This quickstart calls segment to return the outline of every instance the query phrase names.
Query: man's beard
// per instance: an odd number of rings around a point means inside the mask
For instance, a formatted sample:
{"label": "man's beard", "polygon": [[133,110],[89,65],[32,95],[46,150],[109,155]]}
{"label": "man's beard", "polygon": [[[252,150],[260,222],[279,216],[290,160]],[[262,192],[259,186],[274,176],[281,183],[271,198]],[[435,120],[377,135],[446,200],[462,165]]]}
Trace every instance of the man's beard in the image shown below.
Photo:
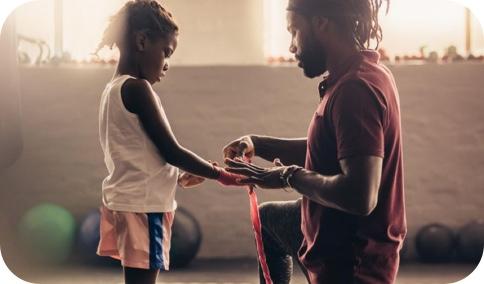
{"label": "man's beard", "polygon": [[326,55],[323,48],[317,44],[314,40],[308,38],[306,47],[301,53],[298,57],[298,59],[305,75],[310,78],[314,78],[319,76],[326,72],[327,68],[327,60]]}

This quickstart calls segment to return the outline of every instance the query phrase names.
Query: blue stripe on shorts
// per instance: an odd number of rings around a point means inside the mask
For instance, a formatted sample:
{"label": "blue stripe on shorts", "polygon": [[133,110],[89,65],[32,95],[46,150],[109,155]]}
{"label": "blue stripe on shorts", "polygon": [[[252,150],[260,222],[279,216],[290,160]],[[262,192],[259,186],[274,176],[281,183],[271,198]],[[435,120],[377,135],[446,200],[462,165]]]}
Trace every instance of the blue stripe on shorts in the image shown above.
{"label": "blue stripe on shorts", "polygon": [[157,269],[164,268],[162,243],[163,239],[163,213],[147,213],[148,219],[149,233],[150,253],[149,258],[150,256],[150,269]]}

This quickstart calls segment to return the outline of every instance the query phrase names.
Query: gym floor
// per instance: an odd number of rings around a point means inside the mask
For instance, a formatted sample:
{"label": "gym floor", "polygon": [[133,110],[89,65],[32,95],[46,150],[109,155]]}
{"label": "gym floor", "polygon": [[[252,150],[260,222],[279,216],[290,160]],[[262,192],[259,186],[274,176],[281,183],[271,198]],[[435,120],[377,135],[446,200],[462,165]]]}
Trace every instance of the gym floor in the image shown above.
{"label": "gym floor", "polygon": [[[198,260],[194,262],[187,268],[160,274],[157,283],[176,284],[241,284],[258,283],[257,273],[257,268],[253,260]],[[71,266],[61,268],[37,270],[30,269],[21,273],[21,277],[25,280],[37,283],[63,283],[81,284],[94,283],[123,283],[122,273],[121,269],[101,267]],[[471,273],[474,269],[473,265],[454,264],[436,265],[413,264],[402,264],[396,284],[437,284],[452,283],[461,280]],[[293,284],[306,283],[303,274],[296,270],[292,282]]]}

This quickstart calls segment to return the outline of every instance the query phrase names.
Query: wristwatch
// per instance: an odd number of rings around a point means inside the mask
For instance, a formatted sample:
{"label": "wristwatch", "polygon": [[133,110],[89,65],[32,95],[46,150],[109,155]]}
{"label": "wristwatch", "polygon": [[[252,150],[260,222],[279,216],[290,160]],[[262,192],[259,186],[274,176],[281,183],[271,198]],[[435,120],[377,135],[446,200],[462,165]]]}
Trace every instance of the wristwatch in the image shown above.
{"label": "wristwatch", "polygon": [[281,173],[280,176],[281,182],[283,186],[283,190],[289,192],[293,191],[293,188],[290,182],[290,180],[294,174],[298,171],[302,169],[302,167],[295,165],[294,165],[286,167]]}

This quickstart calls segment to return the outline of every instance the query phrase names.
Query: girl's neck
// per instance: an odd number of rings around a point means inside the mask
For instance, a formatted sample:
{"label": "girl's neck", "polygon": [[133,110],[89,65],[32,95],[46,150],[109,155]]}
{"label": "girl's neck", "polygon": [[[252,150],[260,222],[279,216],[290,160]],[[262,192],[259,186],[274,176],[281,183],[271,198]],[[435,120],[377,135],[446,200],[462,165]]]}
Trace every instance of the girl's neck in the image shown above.
{"label": "girl's neck", "polygon": [[140,77],[140,73],[137,62],[132,57],[121,54],[120,57],[117,67],[114,74],[114,77],[116,77],[124,75],[129,75],[138,78]]}

